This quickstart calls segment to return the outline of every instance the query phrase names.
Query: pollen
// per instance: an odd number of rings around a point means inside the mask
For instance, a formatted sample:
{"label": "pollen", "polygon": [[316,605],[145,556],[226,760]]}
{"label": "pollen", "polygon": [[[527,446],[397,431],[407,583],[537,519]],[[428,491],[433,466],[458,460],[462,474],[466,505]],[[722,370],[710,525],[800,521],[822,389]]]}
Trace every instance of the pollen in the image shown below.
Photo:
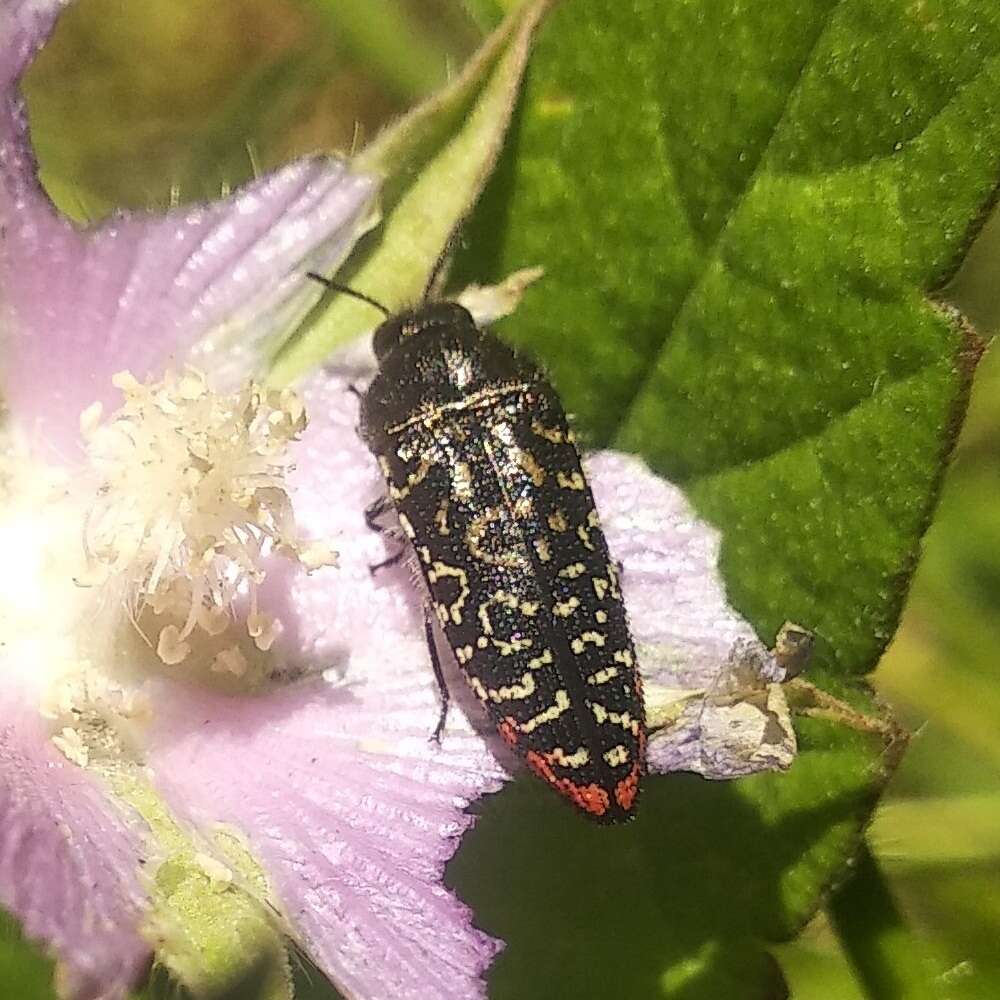
{"label": "pollen", "polygon": [[[188,659],[195,631],[218,637],[238,621],[258,650],[268,651],[283,629],[280,621],[259,612],[258,594],[269,556],[278,555],[299,562],[308,572],[335,562],[335,553],[324,541],[299,538],[284,477],[289,469],[288,447],[305,429],[306,419],[302,401],[292,391],[269,391],[251,382],[235,394],[216,393],[201,373],[189,367],[180,373],[167,373],[161,381],[144,384],[125,371],[111,380],[124,396],[123,406],[102,422],[99,408],[89,407],[79,421],[98,486],[82,532],[88,568],[79,583],[122,586],[124,604],[135,623],[154,615],[157,632],[148,638],[163,664],[175,665]],[[229,648],[217,657],[214,670],[241,674],[241,661]]]}

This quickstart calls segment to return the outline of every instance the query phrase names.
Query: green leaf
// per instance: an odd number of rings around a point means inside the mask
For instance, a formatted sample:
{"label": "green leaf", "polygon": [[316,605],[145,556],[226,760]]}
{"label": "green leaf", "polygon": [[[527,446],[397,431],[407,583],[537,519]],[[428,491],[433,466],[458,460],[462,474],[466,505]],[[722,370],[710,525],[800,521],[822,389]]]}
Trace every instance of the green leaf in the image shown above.
{"label": "green leaf", "polygon": [[[363,242],[337,279],[395,309],[419,298],[452,233],[473,207],[499,155],[515,103],[535,29],[550,4],[550,0],[534,0],[521,6],[491,35],[454,83],[392,126],[354,160],[358,170],[383,174],[382,205],[384,224]],[[336,292],[319,306],[311,322],[307,322],[298,337],[281,351],[272,366],[271,381],[276,384],[288,383],[320,363],[333,348],[374,327],[372,307]]]}
{"label": "green leaf", "polygon": [[[883,803],[874,819],[870,839],[886,867],[917,871],[937,866],[995,865],[1000,853],[996,832],[1000,825],[1000,796],[995,791],[943,797],[899,798]],[[948,837],[940,836],[943,830],[948,830]]]}
{"label": "green leaf", "polygon": [[23,1000],[54,1000],[55,992],[52,985],[53,963],[44,957],[37,948],[23,938],[15,921],[4,912],[0,910],[0,981],[10,996]]}
{"label": "green leaf", "polygon": [[949,995],[939,977],[943,971],[929,949],[917,941],[907,929],[876,861],[867,848],[863,847],[858,853],[854,868],[842,889],[834,898],[830,907],[831,920],[871,1000],[941,1000]]}
{"label": "green leaf", "polygon": [[700,998],[739,997],[743,1000],[764,1000],[781,995],[781,977],[761,943],[783,940],[794,934],[815,909],[817,885],[827,889],[832,873],[857,842],[859,820],[871,809],[891,762],[873,757],[870,739],[809,719],[799,725],[805,750],[787,776],[758,775],[736,782],[711,782],[685,774],[647,778],[642,805],[635,821],[621,828],[596,828],[583,823],[535,781],[526,778],[479,805],[483,817],[448,868],[447,880],[474,909],[478,924],[507,943],[489,976],[491,999],[558,1000],[583,997]]}
{"label": "green leaf", "polygon": [[725,568],[735,601],[770,636],[787,616],[818,630],[824,660],[844,674],[869,671],[895,628],[904,587],[965,395],[975,351],[959,320],[927,299],[950,274],[1000,175],[999,14],[990,3],[830,2],[722,5],[693,0],[670,4],[565,4],[542,33],[512,146],[471,226],[460,276],[487,280],[530,263],[546,267],[547,279],[503,332],[542,357],[590,441],[642,452],[658,470],[687,487],[701,510],[725,529]]}
{"label": "green leaf", "polygon": [[[967,1000],[1000,995],[1000,867],[996,862],[1000,816],[1000,737],[996,723],[1000,710],[996,652],[1000,645],[1000,509],[996,501],[1000,469],[1000,355],[991,350],[979,368],[967,420],[932,529],[928,533],[900,631],[878,670],[879,687],[921,730],[874,818],[869,839],[904,909],[936,945],[949,972],[948,989],[953,1000]],[[963,301],[986,329],[996,329],[999,316],[996,278],[1000,232],[996,213],[963,266],[957,283]]]}
{"label": "green leaf", "polygon": [[463,6],[469,15],[484,31],[494,27],[498,24],[502,16],[504,7],[500,0],[463,0]]}
{"label": "green leaf", "polygon": [[[508,149],[468,227],[453,283],[494,280],[519,267],[541,265],[547,274],[500,333],[542,359],[588,441],[641,452],[654,468],[685,487],[699,511],[723,529],[723,568],[731,598],[767,639],[789,618],[819,635],[812,679],[852,700],[892,636],[966,398],[980,345],[960,316],[938,302],[993,196],[1000,172],[1000,11],[991,0],[784,0],[771,4],[720,4],[699,0],[568,3],[556,9],[540,36]],[[676,859],[665,868],[677,906],[664,917],[658,952],[644,937],[635,913],[652,907],[647,876],[617,871],[624,862],[595,847],[582,875],[555,847],[552,878],[594,883],[618,951],[607,960],[623,971],[652,963],[647,950],[693,971],[708,953],[689,927],[713,923],[717,941],[778,941],[792,934],[840,876],[884,775],[875,743],[833,727],[821,752],[804,725],[803,757],[790,776],[768,776],[705,793],[698,809],[688,806],[694,785],[681,778],[649,782],[676,805],[657,835],[673,843],[675,823],[700,829],[688,859],[710,851],[732,867],[718,883],[688,879]],[[530,936],[484,918],[485,927],[513,941],[497,969],[524,972],[541,960]],[[738,995],[773,995],[770,973],[751,947],[736,964],[747,972]],[[705,973],[682,986],[657,979],[663,996],[728,996],[724,980]],[[833,802],[852,771],[869,775],[865,794],[823,817],[816,804]],[[756,824],[740,824],[717,805],[752,793],[767,789],[748,809]],[[488,891],[468,875],[458,882],[467,899]],[[503,821],[491,813],[478,834],[486,841]],[[760,897],[781,903],[762,915]]]}

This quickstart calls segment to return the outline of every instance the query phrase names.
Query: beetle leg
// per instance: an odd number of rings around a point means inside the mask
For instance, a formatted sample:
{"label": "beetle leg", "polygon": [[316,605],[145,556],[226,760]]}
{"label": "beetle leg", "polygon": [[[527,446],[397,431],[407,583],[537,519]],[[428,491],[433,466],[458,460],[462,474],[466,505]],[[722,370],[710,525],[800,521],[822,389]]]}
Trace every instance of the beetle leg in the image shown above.
{"label": "beetle leg", "polygon": [[406,553],[406,546],[400,533],[395,527],[385,525],[382,519],[391,509],[388,497],[383,495],[377,499],[366,508],[364,514],[366,526],[371,530],[378,534],[400,543],[398,550],[387,558],[369,567],[370,571],[373,575],[382,569],[391,567],[399,563]]}
{"label": "beetle leg", "polygon": [[402,544],[397,551],[385,559],[375,564],[369,566],[370,573],[374,576],[378,572],[383,569],[389,568],[398,564],[406,554],[406,546]]}
{"label": "beetle leg", "polygon": [[385,533],[388,529],[379,521],[387,512],[389,505],[388,497],[383,494],[369,505],[365,510],[364,514],[366,526],[371,530],[381,534]]}
{"label": "beetle leg", "polygon": [[441,665],[433,625],[434,619],[429,605],[425,603],[423,608],[425,633],[435,678],[439,687],[441,706],[439,718],[431,738],[434,742],[439,744],[441,735],[445,727],[450,700],[450,696]]}

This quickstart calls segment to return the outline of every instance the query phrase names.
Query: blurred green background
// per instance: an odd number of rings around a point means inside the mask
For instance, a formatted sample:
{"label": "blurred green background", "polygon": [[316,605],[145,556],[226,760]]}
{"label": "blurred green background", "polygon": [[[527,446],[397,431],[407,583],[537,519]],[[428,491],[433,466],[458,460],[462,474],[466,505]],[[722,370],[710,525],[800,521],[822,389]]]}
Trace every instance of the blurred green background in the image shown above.
{"label": "blurred green background", "polygon": [[[504,5],[495,0],[157,0],[127,5],[118,0],[78,0],[32,71],[26,87],[44,180],[63,209],[80,220],[99,219],[114,207],[153,208],[214,195],[277,163],[319,149],[349,152],[370,138],[380,126],[441,83],[468,55]],[[899,633],[876,673],[876,686],[916,736],[871,829],[871,843],[912,926],[934,952],[955,997],[971,997],[970,973],[1000,996],[1000,694],[995,678],[1000,637],[1000,360],[987,351],[976,381],[969,413]],[[796,997],[846,1000],[862,996],[830,930],[819,916],[795,943],[778,948],[778,955]],[[990,222],[946,297],[962,306],[986,338],[1000,325],[1000,221]],[[13,941],[13,930],[0,927],[0,980],[12,997],[32,997],[49,968]],[[310,996],[328,995],[313,974]]]}

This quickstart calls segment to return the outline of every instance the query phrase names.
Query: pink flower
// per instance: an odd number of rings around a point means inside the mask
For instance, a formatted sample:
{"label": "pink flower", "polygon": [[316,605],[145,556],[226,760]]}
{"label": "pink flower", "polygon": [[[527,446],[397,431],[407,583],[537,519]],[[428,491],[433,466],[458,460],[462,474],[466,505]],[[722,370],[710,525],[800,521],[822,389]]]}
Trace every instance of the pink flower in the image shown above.
{"label": "pink flower", "polygon": [[[3,0],[0,16],[0,316],[4,336],[3,392],[11,413],[3,437],[0,604],[5,640],[0,652],[0,902],[59,958],[61,988],[72,998],[119,998],[146,971],[152,953],[196,992],[238,970],[239,953],[218,964],[200,935],[232,932],[249,951],[290,935],[346,994],[358,997],[455,998],[485,995],[483,975],[501,944],[474,927],[472,914],[442,883],[443,869],[472,820],[465,806],[502,785],[516,765],[502,755],[477,706],[459,698],[439,746],[430,740],[440,706],[408,570],[368,571],[386,555],[385,542],[365,528],[363,510],[381,491],[378,469],[354,432],[357,402],[347,388],[370,375],[371,359],[337,360],[294,396],[247,384],[264,375],[264,358],[317,300],[306,270],[333,272],[374,218],[375,182],[330,159],[296,163],[217,203],[155,216],[122,216],[81,231],[58,215],[37,183],[17,81],[63,6],[58,0]],[[691,770],[716,778],[788,766],[796,748],[779,685],[784,670],[727,602],[716,569],[718,536],[695,518],[682,494],[627,456],[603,452],[588,459],[589,475],[622,576],[648,697],[651,772]],[[273,996],[288,995],[286,966],[278,961]],[[234,922],[202,920],[208,908]]]}

